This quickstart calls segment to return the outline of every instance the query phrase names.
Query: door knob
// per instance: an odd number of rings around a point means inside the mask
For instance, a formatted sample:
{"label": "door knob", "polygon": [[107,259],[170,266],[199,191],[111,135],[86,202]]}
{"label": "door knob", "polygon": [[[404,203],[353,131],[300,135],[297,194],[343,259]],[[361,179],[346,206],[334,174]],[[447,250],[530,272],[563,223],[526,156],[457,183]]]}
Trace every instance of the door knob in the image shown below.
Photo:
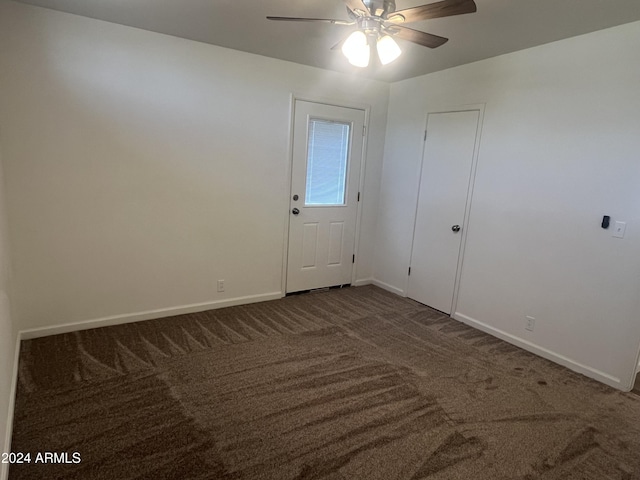
{"label": "door knob", "polygon": [[293,208],[292,210],[292,214],[294,215],[298,215],[300,212],[298,208]]}
{"label": "door knob", "polygon": [[455,233],[459,232],[461,228],[459,225],[455,225],[451,228],[454,233]]}

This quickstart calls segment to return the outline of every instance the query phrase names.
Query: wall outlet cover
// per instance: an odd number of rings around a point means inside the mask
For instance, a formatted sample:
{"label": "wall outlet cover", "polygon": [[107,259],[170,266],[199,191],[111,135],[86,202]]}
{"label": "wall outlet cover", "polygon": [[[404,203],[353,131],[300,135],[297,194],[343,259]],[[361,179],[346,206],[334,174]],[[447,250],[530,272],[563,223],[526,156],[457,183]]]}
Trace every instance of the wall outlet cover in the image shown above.
{"label": "wall outlet cover", "polygon": [[626,229],[626,222],[616,221],[613,229],[612,236],[618,238],[624,238],[625,233]]}
{"label": "wall outlet cover", "polygon": [[535,318],[530,316],[526,316],[525,319],[526,320],[525,329],[529,331],[533,331],[535,327]]}

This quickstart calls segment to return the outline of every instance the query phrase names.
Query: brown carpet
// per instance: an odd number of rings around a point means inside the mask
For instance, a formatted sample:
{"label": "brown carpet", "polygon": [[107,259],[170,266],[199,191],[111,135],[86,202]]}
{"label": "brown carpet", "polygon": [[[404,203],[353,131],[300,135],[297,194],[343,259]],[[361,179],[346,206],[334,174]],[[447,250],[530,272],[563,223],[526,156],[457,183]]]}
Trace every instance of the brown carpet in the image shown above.
{"label": "brown carpet", "polygon": [[9,479],[139,480],[176,479],[379,480],[407,479],[640,480],[640,396],[618,392],[466,326],[424,306],[371,286],[289,297],[282,300],[25,341],[22,345],[13,445],[13,452],[80,452],[82,463],[12,465]]}
{"label": "brown carpet", "polygon": [[636,377],[636,378],[633,389],[632,390],[633,393],[640,395],[640,373],[638,373]]}

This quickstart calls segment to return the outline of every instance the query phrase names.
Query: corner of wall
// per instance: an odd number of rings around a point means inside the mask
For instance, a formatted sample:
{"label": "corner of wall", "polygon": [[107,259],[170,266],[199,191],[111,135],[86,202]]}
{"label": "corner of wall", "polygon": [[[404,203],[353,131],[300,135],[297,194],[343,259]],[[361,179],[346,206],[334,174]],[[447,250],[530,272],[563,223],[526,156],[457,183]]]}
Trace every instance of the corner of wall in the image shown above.
{"label": "corner of wall", "polygon": [[372,284],[392,293],[396,294],[400,296],[405,297],[407,296],[405,290],[402,289],[394,286],[390,284],[386,283],[375,278],[373,278],[371,282]]}

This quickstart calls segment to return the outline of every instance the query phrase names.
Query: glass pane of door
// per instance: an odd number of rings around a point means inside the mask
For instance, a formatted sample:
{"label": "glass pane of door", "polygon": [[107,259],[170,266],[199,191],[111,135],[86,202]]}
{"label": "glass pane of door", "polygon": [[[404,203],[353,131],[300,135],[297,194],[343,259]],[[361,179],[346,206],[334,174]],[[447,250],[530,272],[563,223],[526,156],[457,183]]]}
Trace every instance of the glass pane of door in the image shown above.
{"label": "glass pane of door", "polygon": [[345,205],[347,168],[350,137],[350,124],[313,118],[309,119],[305,206],[334,206]]}

